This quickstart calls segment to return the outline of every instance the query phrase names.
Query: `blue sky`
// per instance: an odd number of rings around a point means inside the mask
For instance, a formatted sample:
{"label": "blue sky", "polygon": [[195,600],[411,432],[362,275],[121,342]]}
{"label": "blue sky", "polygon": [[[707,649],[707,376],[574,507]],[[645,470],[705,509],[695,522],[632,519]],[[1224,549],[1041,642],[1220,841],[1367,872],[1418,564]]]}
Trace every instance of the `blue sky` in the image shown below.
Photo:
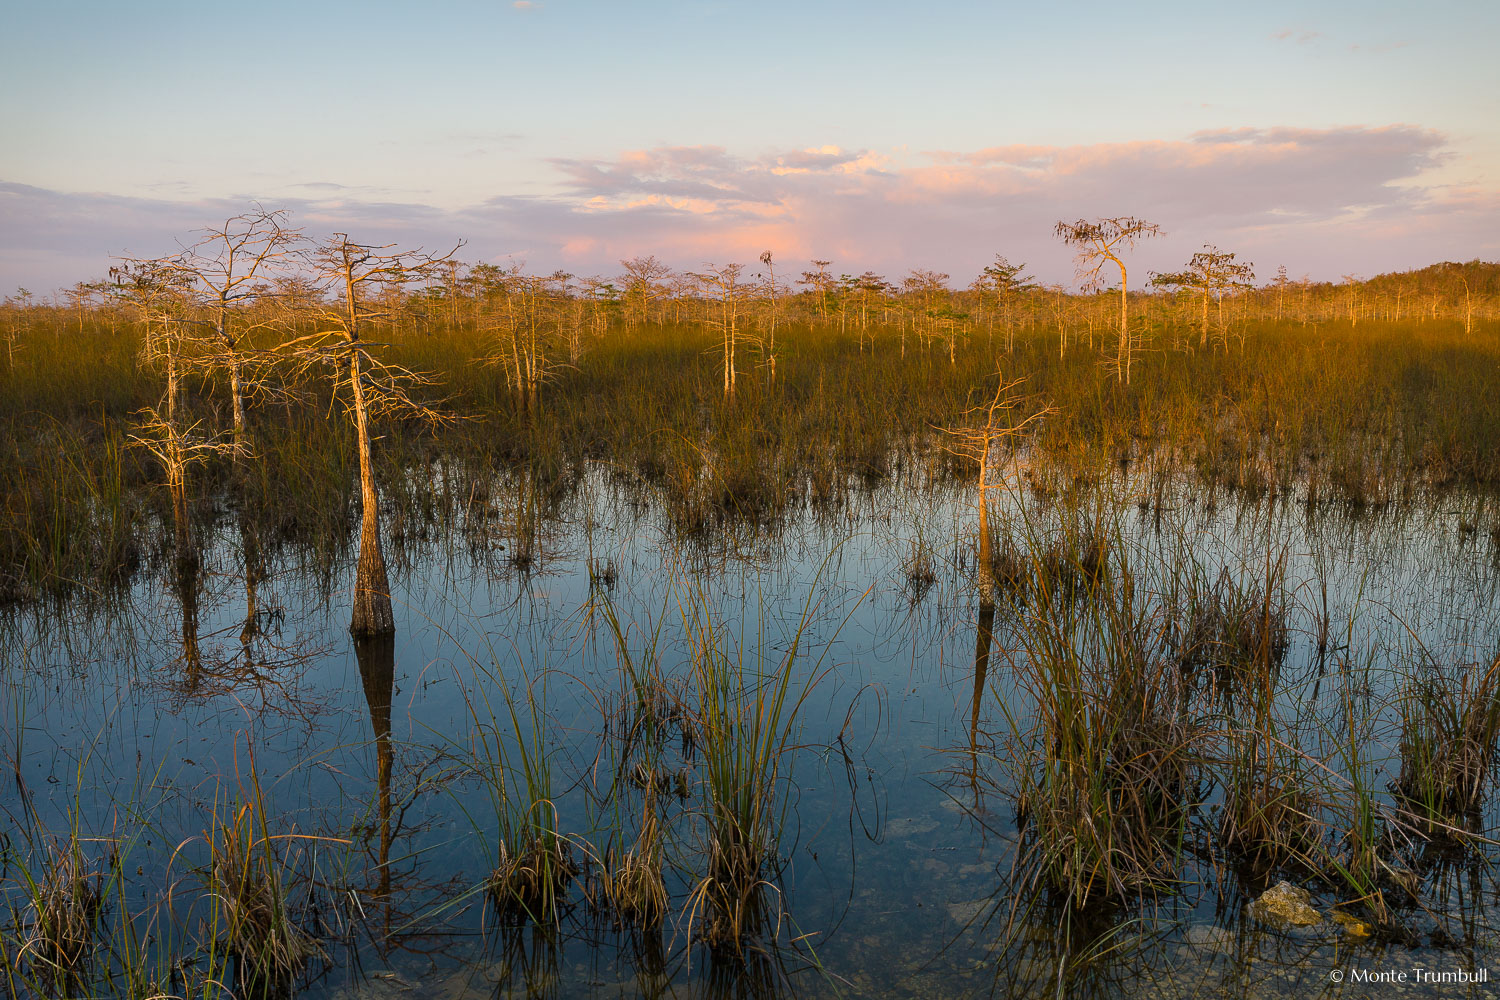
{"label": "blue sky", "polygon": [[1243,251],[1270,276],[1278,263],[1319,278],[1416,266],[1441,258],[1496,257],[1500,196],[1499,3],[1042,4],[445,2],[412,3],[57,3],[7,4],[0,67],[0,289],[57,287],[104,272],[112,254],[156,254],[255,201],[289,209],[313,236],[332,228],[429,245],[467,239],[464,257],[613,274],[619,257],[653,252],[679,266],[754,257],[768,247],[789,260],[833,256],[837,270],[940,268],[966,283],[996,251],[1029,261],[1044,280],[1070,281],[1068,254],[1051,239],[1049,219],[1107,214],[1149,215],[1169,232],[1143,259],[1171,267],[1206,241]]}

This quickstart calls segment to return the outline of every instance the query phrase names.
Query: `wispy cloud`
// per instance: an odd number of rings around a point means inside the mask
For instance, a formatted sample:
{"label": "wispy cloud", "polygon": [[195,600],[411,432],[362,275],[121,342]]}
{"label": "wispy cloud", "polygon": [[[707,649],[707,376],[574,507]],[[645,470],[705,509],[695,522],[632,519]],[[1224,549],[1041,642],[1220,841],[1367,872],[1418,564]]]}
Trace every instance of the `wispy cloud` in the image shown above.
{"label": "wispy cloud", "polygon": [[1299,44],[1305,44],[1326,37],[1321,31],[1293,28],[1284,28],[1271,34],[1271,39],[1279,41],[1290,41]]}
{"label": "wispy cloud", "polygon": [[[1143,268],[1175,267],[1205,241],[1236,250],[1269,271],[1282,262],[1294,273],[1331,277],[1423,265],[1435,259],[1495,255],[1500,224],[1500,191],[1429,186],[1423,177],[1449,158],[1443,134],[1412,125],[1376,128],[1217,130],[1173,140],[1065,146],[1014,145],[908,154],[828,146],[745,155],[716,146],[672,146],[630,151],[609,158],[553,160],[560,191],[549,197],[498,196],[456,212],[313,183],[301,186],[307,197],[260,201],[288,209],[314,235],[342,229],[366,238],[445,248],[466,236],[468,259],[524,258],[532,267],[612,274],[623,257],[652,252],[682,268],[732,260],[751,261],[767,248],[785,261],[831,257],[839,270],[937,268],[966,281],[997,251],[1029,262],[1045,280],[1069,281],[1072,271],[1067,252],[1050,235],[1059,218],[1133,214],[1161,224],[1170,236],[1142,247],[1136,259]],[[103,272],[109,253],[165,253],[191,231],[239,212],[251,198],[188,202],[54,191],[0,183],[0,286],[54,287]]]}

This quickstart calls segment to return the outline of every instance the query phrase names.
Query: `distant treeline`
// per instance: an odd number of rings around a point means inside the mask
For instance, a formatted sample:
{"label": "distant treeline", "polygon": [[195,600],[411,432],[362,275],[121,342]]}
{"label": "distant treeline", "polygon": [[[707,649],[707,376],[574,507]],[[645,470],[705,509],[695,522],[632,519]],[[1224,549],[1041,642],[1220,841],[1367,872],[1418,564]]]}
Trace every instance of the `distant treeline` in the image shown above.
{"label": "distant treeline", "polygon": [[404,526],[491,496],[495,474],[522,478],[536,511],[557,503],[593,464],[647,490],[685,534],[733,524],[771,525],[803,503],[827,504],[895,475],[974,476],[970,463],[942,451],[943,430],[971,426],[1000,381],[1021,380],[1016,415],[1051,409],[1007,444],[1033,489],[1052,494],[1126,469],[1147,469],[1157,485],[1185,474],[1218,487],[1360,507],[1389,502],[1422,489],[1500,485],[1500,264],[1447,264],[1340,285],[1279,280],[1252,288],[1214,250],[1199,287],[1192,266],[1127,297],[1114,293],[1078,294],[1033,285],[1022,267],[998,258],[970,288],[953,289],[948,276],[919,270],[894,284],[876,275],[842,276],[826,261],[789,274],[767,253],[752,272],[735,264],[681,275],[648,257],[626,261],[617,279],[543,275],[338,239],[307,247],[275,212],[237,218],[176,257],[122,262],[109,277],[48,299],[13,295],[0,310],[0,599],[36,594],[107,576],[125,579],[144,550],[143,522],[182,550],[190,523],[232,512],[258,537],[312,545],[326,555],[359,526],[365,552],[383,535],[378,508]]}
{"label": "distant treeline", "polygon": [[[430,322],[479,328],[532,319],[565,339],[601,335],[611,329],[688,322],[720,324],[726,299],[739,307],[746,330],[772,321],[835,327],[843,331],[887,327],[940,336],[954,326],[966,333],[994,328],[1109,327],[1118,286],[1085,294],[1034,282],[1024,269],[1001,258],[965,286],[948,274],[919,268],[892,278],[872,272],[841,274],[829,260],[799,263],[790,271],[765,254],[753,271],[740,263],[679,273],[650,255],[624,260],[619,275],[582,277],[561,271],[528,275],[522,265],[466,264],[450,257],[386,285],[375,295],[385,324],[398,327]],[[1500,303],[1500,262],[1436,263],[1420,269],[1331,282],[1289,278],[1284,268],[1267,282],[1210,288],[1211,325],[1220,329],[1249,320],[1289,320],[1302,323],[1455,319],[1465,323],[1496,318]],[[90,319],[116,327],[141,320],[141,304],[124,265],[108,276],[42,295],[22,288],[0,300],[0,327],[10,350],[28,332],[59,332]],[[246,315],[295,312],[317,304],[342,301],[343,289],[289,263],[280,273],[263,273],[238,291],[234,307]],[[1205,288],[1149,276],[1128,291],[1144,322],[1198,329]],[[183,280],[176,309],[211,307],[213,296]]]}

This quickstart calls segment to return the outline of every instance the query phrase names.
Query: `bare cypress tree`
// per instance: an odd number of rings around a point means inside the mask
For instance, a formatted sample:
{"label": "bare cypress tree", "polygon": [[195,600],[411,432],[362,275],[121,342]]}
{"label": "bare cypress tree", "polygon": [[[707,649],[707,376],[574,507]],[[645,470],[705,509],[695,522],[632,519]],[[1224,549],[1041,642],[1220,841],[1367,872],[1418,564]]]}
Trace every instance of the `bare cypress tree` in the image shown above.
{"label": "bare cypress tree", "polygon": [[529,412],[537,410],[541,386],[552,380],[562,364],[556,356],[557,341],[565,343],[570,362],[576,362],[582,350],[580,317],[576,311],[568,318],[573,304],[570,283],[573,276],[560,270],[546,277],[526,275],[517,263],[509,271],[499,273],[497,280],[505,307],[487,328],[493,335],[497,351],[485,359],[485,363],[500,367],[522,410]]}
{"label": "bare cypress tree", "polygon": [[956,364],[954,357],[957,335],[957,328],[952,322],[951,310],[946,310],[942,304],[949,296],[948,282],[950,274],[919,268],[911,271],[902,281],[903,303],[913,314],[913,323],[924,349],[928,342],[943,337],[948,344],[951,364]]}
{"label": "bare cypress tree", "polygon": [[652,256],[638,256],[620,262],[625,271],[620,280],[625,296],[627,326],[632,328],[649,322],[651,302],[661,295],[663,283],[672,277],[672,269]]}
{"label": "bare cypress tree", "polygon": [[1183,272],[1153,275],[1152,284],[1161,287],[1191,289],[1200,295],[1201,313],[1201,331],[1200,346],[1207,346],[1209,333],[1208,307],[1211,298],[1218,298],[1220,320],[1222,326],[1222,297],[1225,291],[1235,288],[1248,288],[1254,277],[1253,263],[1235,261],[1236,254],[1232,252],[1219,252],[1215,246],[1205,245],[1202,251],[1194,253]]}
{"label": "bare cypress tree", "polygon": [[201,230],[201,238],[167,263],[180,285],[199,289],[210,333],[203,338],[202,365],[227,371],[230,385],[233,441],[242,451],[246,443],[245,398],[252,390],[246,379],[247,356],[242,344],[245,336],[262,323],[249,319],[244,307],[270,286],[268,280],[284,271],[302,239],[299,230],[287,228],[285,211],[267,211],[257,205],[255,210],[226,220],[220,227]]}
{"label": "bare cypress tree", "polygon": [[881,297],[888,294],[892,289],[884,277],[868,269],[856,278],[855,289],[858,295],[860,307],[860,335],[859,350],[863,352],[865,338],[869,336],[871,353],[873,353],[874,345],[873,335],[869,335],[869,314],[872,298],[878,303]]}
{"label": "bare cypress tree", "polygon": [[994,262],[984,267],[977,284],[994,295],[997,311],[1001,314],[1006,332],[1006,352],[1012,352],[1014,344],[1014,329],[1010,315],[1010,305],[1017,296],[1036,287],[1031,281],[1031,276],[1024,273],[1027,263],[1011,264],[1004,255],[996,254]]}
{"label": "bare cypress tree", "polygon": [[1444,270],[1454,276],[1462,285],[1464,292],[1464,314],[1465,336],[1472,335],[1472,324],[1473,312],[1471,291],[1464,264],[1452,262],[1448,262],[1443,265]]}
{"label": "bare cypress tree", "polygon": [[181,381],[190,339],[186,332],[186,296],[181,277],[175,270],[170,259],[121,258],[121,264],[110,268],[115,294],[135,308],[142,333],[141,361],[144,366],[161,369],[165,378],[164,397],[160,408],[169,422],[176,421]]}
{"label": "bare cypress tree", "polygon": [[152,406],[140,411],[128,439],[132,446],[144,448],[157,458],[163,467],[173,505],[176,559],[180,563],[197,562],[197,553],[191,539],[188,505],[188,475],[191,466],[206,463],[212,455],[229,453],[234,450],[233,442],[220,435],[201,431],[201,420],[184,426],[182,419],[173,414],[165,415]]}
{"label": "bare cypress tree", "polygon": [[1091,291],[1103,286],[1102,270],[1107,261],[1115,264],[1120,274],[1120,326],[1118,351],[1116,361],[1117,379],[1128,385],[1130,380],[1130,364],[1133,351],[1128,322],[1128,278],[1126,266],[1118,255],[1120,251],[1132,249],[1138,239],[1162,235],[1159,226],[1134,217],[1099,218],[1092,222],[1081,219],[1071,223],[1060,220],[1055,226],[1054,233],[1068,245],[1076,248],[1077,273],[1085,289]]}
{"label": "bare cypress tree", "polygon": [[828,300],[832,291],[834,279],[828,271],[831,261],[827,260],[813,260],[811,262],[816,270],[802,272],[800,281],[798,283],[809,287],[813,290],[820,318],[827,322]]}
{"label": "bare cypress tree", "polygon": [[744,265],[729,264],[722,267],[706,264],[705,272],[689,274],[710,298],[716,298],[719,304],[718,317],[709,319],[710,325],[718,327],[723,335],[723,357],[724,361],[723,388],[726,399],[734,395],[736,384],[735,350],[739,339],[738,328],[739,309],[747,290],[739,281]]}
{"label": "bare cypress tree", "polygon": [[977,493],[978,513],[975,585],[980,600],[974,664],[975,669],[970,732],[972,761],[971,784],[978,802],[978,727],[980,703],[985,689],[987,668],[993,636],[993,622],[999,586],[996,576],[988,514],[988,490],[1006,484],[990,480],[997,451],[1008,442],[1015,442],[1031,425],[1056,411],[1050,407],[1038,408],[1018,420],[1014,417],[1021,406],[1033,401],[1010,392],[1024,384],[1024,377],[1007,382],[997,372],[997,389],[989,403],[976,406],[967,411],[969,415],[983,415],[983,425],[940,429],[950,437],[942,448],[957,456],[975,462],[978,467]]}
{"label": "bare cypress tree", "polygon": [[965,415],[983,415],[982,425],[937,428],[948,436],[948,441],[940,446],[949,453],[975,463],[978,469],[977,485],[979,524],[976,583],[982,598],[993,600],[996,587],[993,567],[988,519],[988,490],[1004,484],[989,480],[1000,445],[1017,440],[1030,426],[1055,412],[1052,407],[1038,407],[1019,419],[1014,416],[1023,405],[1034,403],[1033,399],[1010,392],[1026,383],[1026,377],[1006,381],[997,374],[997,389],[991,401],[971,407]]}
{"label": "bare cypress tree", "polygon": [[769,370],[770,381],[774,382],[776,373],[775,369],[776,363],[777,293],[772,252],[766,249],[759,258],[766,267],[769,295],[770,313],[769,332],[764,351]]}
{"label": "bare cypress tree", "polygon": [[411,396],[412,389],[434,383],[431,377],[382,360],[378,352],[387,345],[364,340],[365,327],[386,314],[372,306],[376,288],[390,293],[411,282],[427,279],[459,249],[440,256],[354,242],[340,232],[314,249],[310,258],[325,289],[335,296],[321,307],[322,329],[282,345],[278,351],[294,360],[299,372],[320,370],[333,380],[335,395],[348,394],[341,400],[356,433],[362,504],[362,525],[350,630],[357,636],[389,635],[396,631],[382,544],[377,491],[373,466],[371,424],[382,417],[398,417],[432,423],[443,423],[455,418]]}
{"label": "bare cypress tree", "polygon": [[6,342],[8,371],[15,372],[18,345],[29,325],[28,320],[29,305],[33,293],[23,287],[18,289],[15,296],[6,296],[0,303],[0,320],[3,320],[3,336]]}
{"label": "bare cypress tree", "polygon": [[181,389],[184,372],[199,362],[201,344],[188,333],[190,305],[186,280],[170,259],[126,259],[109,270],[115,293],[130,302],[138,311],[143,333],[141,364],[162,370],[165,382],[162,399],[157,405],[137,411],[128,439],[131,446],[148,450],[161,464],[172,501],[175,553],[180,572],[196,574],[197,552],[192,540],[188,506],[188,479],[191,466],[206,463],[212,456],[232,452],[235,444],[197,421],[190,421],[181,411]]}

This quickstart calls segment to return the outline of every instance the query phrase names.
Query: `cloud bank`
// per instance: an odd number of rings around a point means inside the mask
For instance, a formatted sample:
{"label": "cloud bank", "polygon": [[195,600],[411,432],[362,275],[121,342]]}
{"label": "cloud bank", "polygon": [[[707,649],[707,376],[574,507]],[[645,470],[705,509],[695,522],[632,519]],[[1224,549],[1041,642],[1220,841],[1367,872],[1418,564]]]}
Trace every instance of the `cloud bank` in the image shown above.
{"label": "cloud bank", "polygon": [[1180,139],[1056,147],[1019,145],[898,155],[828,146],[751,156],[708,145],[633,150],[608,159],[549,160],[557,187],[548,197],[498,196],[460,210],[367,198],[323,181],[298,185],[302,197],[235,196],[192,202],[62,192],[0,181],[0,292],[23,284],[39,292],[103,274],[113,256],[166,254],[197,229],[241,212],[253,201],[287,209],[311,237],[344,230],[359,239],[445,249],[464,238],[464,260],[522,260],[537,270],[563,269],[578,274],[616,274],[619,259],[649,252],[681,268],[732,261],[751,262],[769,248],[788,271],[815,257],[833,260],[836,272],[872,269],[895,277],[914,267],[938,268],[966,284],[995,253],[1025,261],[1043,281],[1071,282],[1071,257],[1050,235],[1056,220],[1132,214],[1160,224],[1168,237],[1140,247],[1132,261],[1137,272],[1176,267],[1203,243],[1214,243],[1256,263],[1263,279],[1284,263],[1292,274],[1328,278],[1421,266],[1436,260],[1496,256],[1500,218],[1500,191],[1433,185],[1426,176],[1451,158],[1444,135],[1414,126],[1222,130]]}

